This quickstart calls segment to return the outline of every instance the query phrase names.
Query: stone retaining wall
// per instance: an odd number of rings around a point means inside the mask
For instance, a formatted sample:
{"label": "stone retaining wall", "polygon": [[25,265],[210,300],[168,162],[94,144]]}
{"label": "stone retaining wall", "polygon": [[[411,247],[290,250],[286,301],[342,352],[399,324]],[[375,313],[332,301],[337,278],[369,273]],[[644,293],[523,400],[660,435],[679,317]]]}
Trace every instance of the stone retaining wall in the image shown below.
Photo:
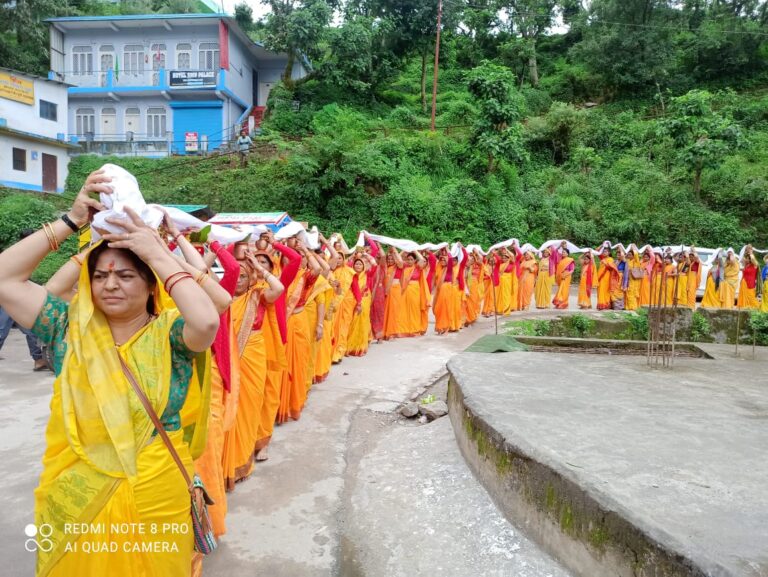
{"label": "stone retaining wall", "polygon": [[559,470],[555,464],[538,461],[505,439],[472,410],[471,400],[466,399],[457,376],[451,374],[448,393],[449,414],[460,450],[470,467],[508,519],[519,527],[570,570],[580,577],[706,577],[705,573],[681,556],[668,550],[656,540],[640,531],[612,507],[607,496],[596,499],[600,487],[582,487],[569,478],[567,470]]}

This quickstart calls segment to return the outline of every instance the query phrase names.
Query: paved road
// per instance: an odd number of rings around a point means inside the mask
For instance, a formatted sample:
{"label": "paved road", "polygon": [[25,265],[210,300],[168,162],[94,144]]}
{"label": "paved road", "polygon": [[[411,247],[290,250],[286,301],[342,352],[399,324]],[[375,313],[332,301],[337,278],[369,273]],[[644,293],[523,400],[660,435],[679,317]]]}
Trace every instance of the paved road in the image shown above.
{"label": "paved road", "polygon": [[[373,345],[365,358],[348,358],[333,368],[329,380],[313,388],[301,420],[276,428],[269,461],[259,465],[252,479],[238,485],[229,500],[228,531],[217,552],[205,562],[206,577],[261,576],[280,577],[365,576],[437,574],[465,575],[566,576],[559,566],[542,553],[502,517],[462,461],[446,419],[421,427],[404,426],[391,411],[400,403],[444,374],[447,360],[482,335],[493,330],[491,321],[485,320],[458,335],[432,336]],[[52,380],[50,373],[32,373],[22,335],[14,330],[1,353],[0,368],[0,460],[4,482],[0,504],[7,513],[0,524],[0,554],[14,575],[33,575],[34,556],[24,550],[24,526],[32,521],[33,493],[39,474]]]}

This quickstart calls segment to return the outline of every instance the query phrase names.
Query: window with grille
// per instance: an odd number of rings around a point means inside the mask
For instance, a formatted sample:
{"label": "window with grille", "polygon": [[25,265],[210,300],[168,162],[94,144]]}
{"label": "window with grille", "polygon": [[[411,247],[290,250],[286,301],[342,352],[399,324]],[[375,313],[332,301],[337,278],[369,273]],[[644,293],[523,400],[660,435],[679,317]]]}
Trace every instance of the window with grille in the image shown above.
{"label": "window with grille", "polygon": [[26,171],[26,149],[22,149],[13,147],[13,170],[20,171]]}
{"label": "window with grille", "polygon": [[39,103],[40,111],[40,117],[44,119],[55,121],[57,120],[57,104],[40,99]]}
{"label": "window with grille", "polygon": [[106,86],[107,82],[107,74],[109,70],[114,69],[114,45],[103,45],[99,47],[100,59],[100,77],[102,86]]}
{"label": "window with grille", "polygon": [[191,59],[192,45],[188,43],[179,43],[176,47],[177,69],[182,70],[190,70],[192,67]]}
{"label": "window with grille", "polygon": [[143,74],[144,70],[144,47],[141,45],[126,45],[124,48],[124,52],[123,65],[122,69],[124,73],[135,75]]}
{"label": "window with grille", "polygon": [[91,46],[74,46],[72,50],[73,65],[72,70],[74,75],[89,75],[93,73],[93,52]]}
{"label": "window with grille", "polygon": [[217,70],[220,68],[219,51],[219,44],[210,42],[208,43],[201,43],[199,46],[199,68],[205,70]]}
{"label": "window with grille", "polygon": [[90,133],[95,133],[95,112],[93,108],[78,108],[75,115],[76,127],[76,132],[78,136],[84,136]]}
{"label": "window with grille", "polygon": [[147,136],[151,138],[164,138],[166,134],[166,113],[165,108],[159,107],[151,107],[147,109]]}
{"label": "window with grille", "polygon": [[150,50],[152,60],[153,80],[153,85],[159,85],[160,76],[159,75],[159,69],[166,69],[166,45],[157,43],[151,45]]}

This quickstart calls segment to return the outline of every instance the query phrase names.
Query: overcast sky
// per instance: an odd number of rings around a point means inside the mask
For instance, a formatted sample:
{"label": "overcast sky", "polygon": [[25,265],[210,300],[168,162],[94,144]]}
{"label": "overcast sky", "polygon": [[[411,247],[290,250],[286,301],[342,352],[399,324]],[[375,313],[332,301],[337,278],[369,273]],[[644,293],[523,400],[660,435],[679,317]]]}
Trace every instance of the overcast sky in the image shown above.
{"label": "overcast sky", "polygon": [[[223,2],[224,10],[229,14],[234,14],[235,5],[240,3],[243,1],[252,8],[254,20],[258,20],[266,14],[269,10],[268,6],[264,5],[260,0],[212,0],[220,6]],[[550,33],[559,34],[565,33],[567,31],[567,27],[563,25],[560,13],[556,15],[554,26],[550,29]],[[589,1],[584,3],[588,5]]]}
{"label": "overcast sky", "polygon": [[[268,12],[269,8],[260,2],[260,0],[244,0],[246,4],[248,4],[253,10],[254,20],[258,20],[262,16]],[[234,9],[235,5],[241,3],[243,0],[223,0],[224,8],[227,13],[234,14]]]}

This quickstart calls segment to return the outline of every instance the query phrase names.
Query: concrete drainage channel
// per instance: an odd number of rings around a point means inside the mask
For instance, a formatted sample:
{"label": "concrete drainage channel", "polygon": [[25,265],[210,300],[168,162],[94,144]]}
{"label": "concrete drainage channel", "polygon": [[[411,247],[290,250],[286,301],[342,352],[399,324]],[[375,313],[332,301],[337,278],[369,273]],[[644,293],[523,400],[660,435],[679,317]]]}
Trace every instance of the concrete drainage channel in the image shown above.
{"label": "concrete drainage channel", "polygon": [[448,372],[443,372],[426,386],[417,388],[408,401],[399,403],[367,397],[352,414],[348,432],[343,494],[338,520],[340,537],[336,575],[343,577],[410,577],[416,575],[439,575],[443,577],[464,577],[468,575],[536,577],[572,577],[559,564],[541,550],[506,519],[474,476],[460,452],[447,414]]}
{"label": "concrete drainage channel", "polygon": [[403,403],[381,400],[368,403],[369,398],[353,413],[348,434],[349,448],[346,461],[345,480],[339,522],[340,533],[338,561],[339,565],[337,573],[340,577],[367,577],[370,572],[367,567],[365,546],[349,536],[347,532],[352,532],[350,525],[350,515],[354,509],[353,499],[359,483],[361,460],[372,451],[386,432],[399,423],[405,426],[420,426],[428,423],[430,419],[421,409],[425,404],[419,403],[422,398],[434,397],[433,405],[439,402],[446,407],[443,415],[447,415],[447,389],[449,375],[446,371],[428,385],[417,389],[408,401]]}

